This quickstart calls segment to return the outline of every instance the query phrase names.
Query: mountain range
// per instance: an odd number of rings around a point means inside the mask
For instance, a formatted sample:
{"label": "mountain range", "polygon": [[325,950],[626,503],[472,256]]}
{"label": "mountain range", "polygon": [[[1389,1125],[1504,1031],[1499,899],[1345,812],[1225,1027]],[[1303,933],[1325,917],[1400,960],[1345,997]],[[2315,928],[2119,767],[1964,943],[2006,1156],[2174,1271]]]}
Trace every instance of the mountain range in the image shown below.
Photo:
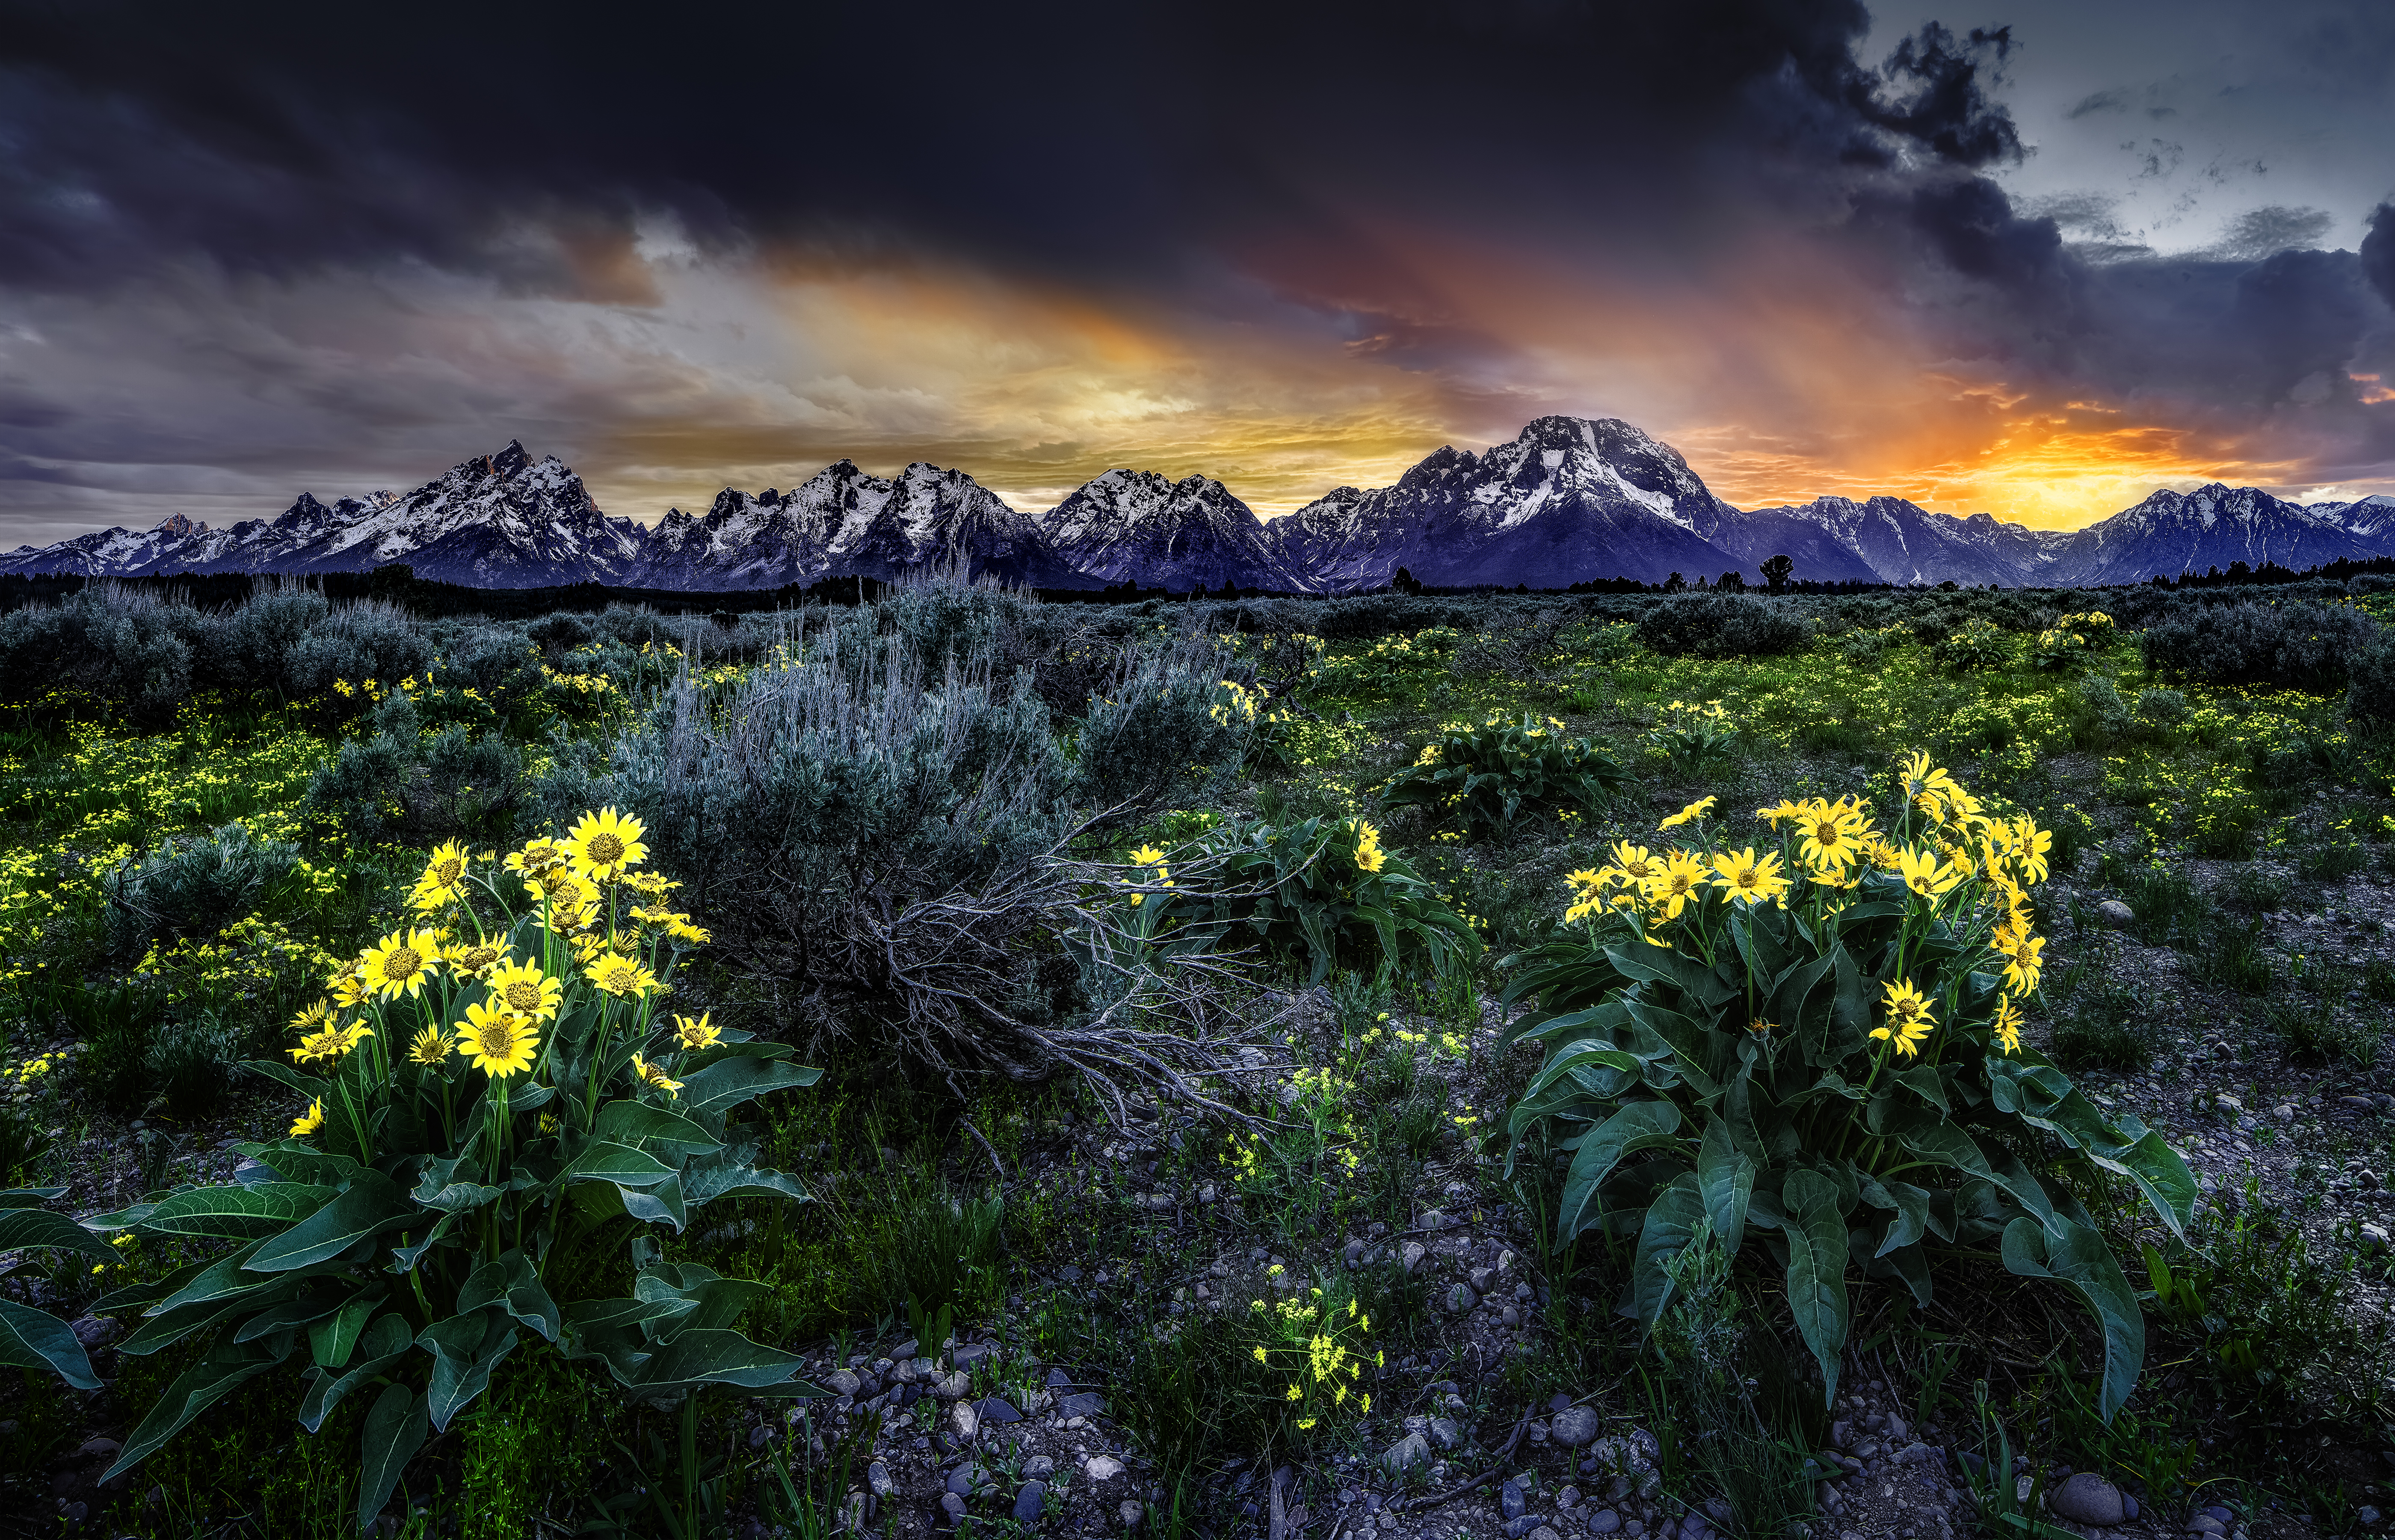
{"label": "mountain range", "polygon": [[886,579],[948,565],[1047,589],[1148,588],[1340,592],[1385,587],[1402,571],[1422,585],[1557,588],[1586,579],[1716,577],[1733,569],[1756,583],[1763,561],[1785,553],[1798,579],[1908,585],[2091,586],[2270,563],[2291,568],[2395,554],[2395,497],[2303,505],[2217,483],[2186,494],[2162,489],[2134,507],[2076,531],[2035,530],[1979,513],[1958,519],[1887,496],[1740,511],[1711,493],[1676,451],[1621,420],[1547,417],[1479,454],[1443,446],[1383,488],[1340,487],[1269,524],[1214,479],[1109,470],[1042,513],[1019,511],[961,471],[918,462],[885,479],[842,458],[788,491],[724,489],[702,515],[673,509],[653,526],[601,511],[579,477],[554,457],[535,459],[520,444],[460,464],[404,496],[385,491],[324,502],[305,492],[284,513],[216,529],[174,513],[144,532],[114,528],[0,555],[0,574],[352,573],[404,562],[421,578],[482,587],[540,587],[579,582],[689,591],[757,590],[852,576]]}

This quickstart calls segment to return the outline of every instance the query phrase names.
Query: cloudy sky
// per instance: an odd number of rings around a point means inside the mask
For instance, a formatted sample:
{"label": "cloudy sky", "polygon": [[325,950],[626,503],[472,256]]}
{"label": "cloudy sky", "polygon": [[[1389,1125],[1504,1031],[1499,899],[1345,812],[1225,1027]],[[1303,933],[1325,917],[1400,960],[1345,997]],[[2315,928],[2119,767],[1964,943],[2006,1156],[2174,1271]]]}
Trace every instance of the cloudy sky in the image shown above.
{"label": "cloudy sky", "polygon": [[2395,489],[2395,11],[2375,0],[2044,0],[1978,9],[1792,0],[1624,5],[1571,0],[804,8],[658,12],[621,24],[567,6],[205,7],[0,0],[0,548],[181,511],[215,522],[279,511],[294,496],[406,487],[512,438],[575,465],[608,511],[648,520],[729,485],[787,486],[843,455],[883,472],[918,458],[965,469],[1022,507],[1042,507],[1112,465],[1216,476],[1269,516],[1340,484],[1382,485],[1439,445],[1487,445],[1546,412],[1625,418],[1679,447],[1716,492],[1743,506],[1889,491],[1937,509],[2070,525],[2214,478],[2309,498]]}

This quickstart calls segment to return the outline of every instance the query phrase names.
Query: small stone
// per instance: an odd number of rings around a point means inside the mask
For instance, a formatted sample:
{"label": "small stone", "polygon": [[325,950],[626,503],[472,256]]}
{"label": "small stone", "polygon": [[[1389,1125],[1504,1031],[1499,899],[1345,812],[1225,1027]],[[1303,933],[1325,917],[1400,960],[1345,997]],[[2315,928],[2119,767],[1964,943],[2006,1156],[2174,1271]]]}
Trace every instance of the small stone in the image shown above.
{"label": "small stone", "polygon": [[82,1461],[97,1462],[112,1460],[121,1451],[123,1446],[119,1440],[102,1436],[87,1440],[76,1449],[73,1458]]}
{"label": "small stone", "polygon": [[1531,1530],[1528,1540],[1561,1540],[1560,1534],[1551,1527],[1542,1524]]}
{"label": "small stone", "polygon": [[1417,1241],[1407,1241],[1401,1250],[1402,1269],[1409,1274],[1415,1271],[1427,1254],[1426,1248]]}
{"label": "small stone", "polygon": [[71,1322],[71,1329],[77,1341],[87,1350],[97,1350],[115,1339],[121,1333],[122,1327],[114,1318],[85,1315]]}
{"label": "small stone", "polygon": [[1092,1482],[1103,1482],[1121,1474],[1125,1468],[1122,1462],[1115,1456],[1101,1454],[1089,1459],[1084,1467],[1085,1477]]}
{"label": "small stone", "polygon": [[1449,1292],[1448,1308],[1451,1313],[1462,1314],[1474,1309],[1479,1303],[1478,1297],[1468,1284],[1460,1282],[1453,1285]]}
{"label": "small stone", "polygon": [[1144,1518],[1144,1507],[1137,1501],[1126,1500],[1119,1504],[1118,1511],[1119,1520],[1126,1530],[1136,1529]]}
{"label": "small stone", "polygon": [[1025,1481],[1020,1489],[1012,1509],[1012,1517],[1016,1521],[1027,1524],[1037,1522],[1042,1515],[1046,1487],[1044,1482],[1036,1480]]}
{"label": "small stone", "polygon": [[1343,1250],[1343,1260],[1351,1269],[1360,1266],[1366,1247],[1362,1240],[1350,1240]]}
{"label": "small stone", "polygon": [[2136,923],[2137,917],[2133,908],[2119,899],[2105,899],[2096,906],[2096,915],[2104,924],[2116,929],[2126,928]]}
{"label": "small stone", "polygon": [[895,1489],[895,1483],[885,1463],[877,1459],[869,1465],[867,1476],[867,1484],[869,1492],[877,1498],[887,1499]]}
{"label": "small stone", "polygon": [[946,1492],[961,1497],[969,1497],[978,1482],[979,1471],[977,1467],[968,1464],[950,1473],[945,1484]]}
{"label": "small stone", "polygon": [[1052,1457],[1043,1454],[1033,1456],[1025,1462],[1023,1473],[1026,1479],[1047,1481],[1052,1477],[1055,1467],[1055,1463]]}
{"label": "small stone", "polygon": [[1000,1397],[989,1397],[983,1400],[976,1406],[979,1421],[984,1426],[999,1426],[1023,1421],[1023,1414],[1007,1400]]}
{"label": "small stone", "polygon": [[2380,1511],[2373,1506],[2363,1505],[2355,1509],[2357,1520],[2364,1527],[2376,1527],[2382,1517]]}
{"label": "small stone", "polygon": [[1428,1463],[1433,1455],[1427,1440],[1420,1432],[1408,1434],[1389,1446],[1380,1460],[1384,1468],[1393,1473],[1400,1473]]}
{"label": "small stone", "polygon": [[2090,1472],[2075,1472],[2046,1498],[2050,1510],[2068,1521],[2101,1527],[2113,1527],[2126,1521],[2124,1495],[2117,1487]]}
{"label": "small stone", "polygon": [[856,1395],[861,1387],[862,1382],[856,1374],[847,1369],[839,1369],[825,1376],[825,1387],[839,1395]]}
{"label": "small stone", "polygon": [[1462,1441],[1462,1430],[1451,1418],[1441,1416],[1430,1420],[1424,1430],[1432,1441],[1442,1451],[1455,1449]]}
{"label": "small stone", "polygon": [[1550,1432],[1556,1442],[1569,1448],[1580,1448],[1594,1443],[1600,1426],[1599,1417],[1594,1408],[1574,1406],[1556,1413],[1552,1420]]}
{"label": "small stone", "polygon": [[1471,1268],[1467,1275],[1467,1281],[1475,1292],[1484,1294],[1488,1294],[1496,1280],[1494,1269],[1486,1266]]}
{"label": "small stone", "polygon": [[1832,1440],[1839,1449],[1851,1449],[1855,1440],[1854,1431],[1851,1423],[1845,1419],[1838,1419],[1832,1423],[1830,1431]]}
{"label": "small stone", "polygon": [[976,1437],[980,1425],[980,1418],[973,1402],[959,1399],[951,1409],[951,1422],[959,1437],[969,1440]]}
{"label": "small stone", "polygon": [[2188,1533],[2216,1536],[2224,1536],[2227,1533],[2227,1524],[2206,1513],[2198,1512],[2188,1520],[2186,1527]]}
{"label": "small stone", "polygon": [[940,1506],[949,1524],[953,1527],[966,1517],[967,1507],[965,1498],[955,1492],[950,1492],[943,1494],[940,1500]]}
{"label": "small stone", "polygon": [[1500,1312],[1500,1323],[1506,1327],[1517,1327],[1521,1322],[1521,1314],[1515,1307],[1508,1305]]}
{"label": "small stone", "polygon": [[970,1375],[959,1370],[951,1372],[935,1382],[933,1388],[939,1399],[946,1401],[959,1401],[969,1393],[971,1387]]}
{"label": "small stone", "polygon": [[1622,1526],[1622,1522],[1617,1511],[1609,1507],[1597,1509],[1590,1515],[1587,1528],[1593,1535],[1609,1535],[1619,1531]]}
{"label": "small stone", "polygon": [[911,1337],[903,1341],[892,1349],[892,1358],[899,1363],[919,1356],[920,1343],[918,1338]]}
{"label": "small stone", "polygon": [[1568,1509],[1575,1507],[1580,1503],[1581,1495],[1578,1488],[1573,1485],[1567,1484],[1557,1492],[1555,1503],[1558,1508]]}
{"label": "small stone", "polygon": [[1500,1493],[1500,1505],[1502,1517],[1509,1521],[1523,1517],[1527,1507],[1527,1500],[1522,1487],[1517,1480],[1508,1480],[1502,1485]]}
{"label": "small stone", "polygon": [[2359,1226],[2359,1240],[2364,1248],[2388,1249],[2390,1244],[2389,1231],[2385,1226],[2366,1221]]}
{"label": "small stone", "polygon": [[1422,1215],[1418,1228],[1425,1231],[1435,1232],[1449,1228],[1451,1222],[1440,1210],[1433,1209]]}
{"label": "small stone", "polygon": [[1062,1417],[1086,1417],[1099,1415],[1104,1410],[1104,1398],[1096,1391],[1083,1391],[1065,1397],[1057,1403],[1056,1414]]}

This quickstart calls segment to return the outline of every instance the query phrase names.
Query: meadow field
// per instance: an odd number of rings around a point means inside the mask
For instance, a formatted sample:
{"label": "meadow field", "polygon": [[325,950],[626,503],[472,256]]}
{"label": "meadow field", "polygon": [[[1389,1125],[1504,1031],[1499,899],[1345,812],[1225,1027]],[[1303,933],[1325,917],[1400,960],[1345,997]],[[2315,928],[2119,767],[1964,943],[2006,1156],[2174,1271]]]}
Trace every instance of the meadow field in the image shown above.
{"label": "meadow field", "polygon": [[121,587],[0,617],[0,1533],[111,1535],[1005,1534],[1661,1536],[2363,1535],[2391,1505],[2395,1082],[2395,584],[2369,577],[2256,587],[1044,604],[999,590],[933,583],[849,608],[673,617],[629,607],[498,623],[278,589],[213,611]]}

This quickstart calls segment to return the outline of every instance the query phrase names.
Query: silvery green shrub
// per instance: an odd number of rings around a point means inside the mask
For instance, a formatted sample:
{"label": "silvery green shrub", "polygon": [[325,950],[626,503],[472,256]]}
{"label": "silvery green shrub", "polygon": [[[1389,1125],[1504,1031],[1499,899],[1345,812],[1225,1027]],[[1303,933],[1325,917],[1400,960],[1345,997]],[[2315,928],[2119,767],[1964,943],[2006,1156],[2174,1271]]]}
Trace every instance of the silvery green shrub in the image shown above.
{"label": "silvery green shrub", "polygon": [[298,859],[298,846],[285,842],[258,840],[240,823],[229,823],[204,835],[174,838],[141,857],[122,863],[102,877],[111,940],[121,954],[135,954],[154,941],[210,936],[254,909],[269,890],[289,873]]}

